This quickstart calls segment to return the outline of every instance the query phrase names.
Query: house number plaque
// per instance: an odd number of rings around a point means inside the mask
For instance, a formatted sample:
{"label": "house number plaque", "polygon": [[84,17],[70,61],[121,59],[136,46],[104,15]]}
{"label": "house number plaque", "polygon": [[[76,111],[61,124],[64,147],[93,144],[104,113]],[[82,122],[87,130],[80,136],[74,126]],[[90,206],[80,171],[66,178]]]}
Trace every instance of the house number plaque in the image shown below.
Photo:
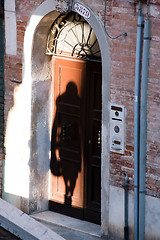
{"label": "house number plaque", "polygon": [[75,11],[83,17],[88,19],[89,17],[90,19],[90,13],[89,9],[84,6],[83,5],[79,3],[75,3],[74,6]]}

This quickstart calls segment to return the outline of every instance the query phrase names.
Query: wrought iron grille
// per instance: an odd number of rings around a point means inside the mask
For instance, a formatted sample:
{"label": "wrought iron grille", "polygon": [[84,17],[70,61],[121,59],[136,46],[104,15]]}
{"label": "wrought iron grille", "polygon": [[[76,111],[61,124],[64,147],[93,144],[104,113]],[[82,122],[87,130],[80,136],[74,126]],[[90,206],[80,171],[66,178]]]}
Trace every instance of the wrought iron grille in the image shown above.
{"label": "wrought iron grille", "polygon": [[50,33],[48,37],[46,54],[51,55],[65,55],[83,59],[100,59],[101,57],[99,45],[95,34],[93,30],[89,24],[85,21],[85,19],[78,14],[73,12],[71,12],[71,13],[63,15],[60,16],[54,23],[51,29]]}

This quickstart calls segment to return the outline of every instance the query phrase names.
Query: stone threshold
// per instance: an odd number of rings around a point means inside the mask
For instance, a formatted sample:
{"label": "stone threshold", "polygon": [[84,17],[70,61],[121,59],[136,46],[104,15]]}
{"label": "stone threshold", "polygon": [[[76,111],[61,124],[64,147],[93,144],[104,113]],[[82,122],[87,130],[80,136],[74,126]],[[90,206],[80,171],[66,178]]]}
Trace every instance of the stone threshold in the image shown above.
{"label": "stone threshold", "polygon": [[67,229],[70,230],[88,235],[89,236],[91,236],[101,238],[101,226],[96,224],[91,223],[86,221],[84,221],[74,218],[57,213],[50,211],[45,211],[43,212],[33,214],[30,216],[34,218],[34,219],[43,223],[59,226]]}

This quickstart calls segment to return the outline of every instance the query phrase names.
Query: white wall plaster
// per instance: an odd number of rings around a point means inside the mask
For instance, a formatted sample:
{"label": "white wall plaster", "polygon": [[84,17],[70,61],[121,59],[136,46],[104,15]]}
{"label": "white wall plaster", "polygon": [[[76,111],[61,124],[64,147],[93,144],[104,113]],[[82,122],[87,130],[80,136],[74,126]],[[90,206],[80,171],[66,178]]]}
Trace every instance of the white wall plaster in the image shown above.
{"label": "white wall plaster", "polygon": [[20,197],[27,198],[29,197],[29,190],[28,186],[29,176],[29,169],[28,162],[24,162],[24,157],[27,152],[28,146],[24,147],[24,143],[22,137],[22,135],[25,139],[25,129],[24,124],[25,126],[24,117],[28,120],[26,113],[25,114],[26,109],[24,103],[24,99],[25,93],[22,88],[23,87],[19,86],[14,89],[14,104],[10,111],[8,115],[6,130],[5,146],[7,150],[6,153],[5,167],[4,182],[4,187],[3,198],[14,205],[19,208],[21,208]]}
{"label": "white wall plaster", "polygon": [[146,217],[145,215],[146,223],[145,227],[146,229],[146,240],[154,239],[155,240],[159,240],[160,238],[160,199],[158,198],[153,197],[149,196],[146,196],[146,202],[145,200],[146,208]]}
{"label": "white wall plaster", "polygon": [[159,18],[160,12],[157,6],[151,4],[150,7],[149,11],[150,9],[149,13],[150,15],[157,18],[158,16]]}
{"label": "white wall plaster", "polygon": [[11,11],[15,12],[15,0],[5,0],[4,3],[5,12],[6,11]]}
{"label": "white wall plaster", "polygon": [[[118,239],[124,239],[124,189],[112,186],[110,186],[109,203],[109,228],[110,236],[111,240],[113,239],[117,240]],[[130,239],[133,239],[133,235],[134,217],[134,199],[133,192],[130,192],[129,197],[129,220],[128,218],[129,223]]]}
{"label": "white wall plaster", "polygon": [[5,46],[6,54],[12,55],[16,55],[17,53],[17,26],[16,21],[15,4],[15,0],[6,0],[5,3],[5,7],[4,5],[5,11],[5,38],[6,44]]}
{"label": "white wall plaster", "polygon": [[[149,4],[148,12],[149,16],[152,16],[156,18],[159,17],[160,13],[160,12],[159,8],[155,5],[153,4]],[[142,3],[142,12],[145,16],[147,13],[147,7],[146,3]],[[139,9],[138,5],[137,3],[136,8],[137,14],[138,12],[138,7]]]}
{"label": "white wall plaster", "polygon": [[[124,239],[124,189],[112,186],[110,186],[109,209],[109,231],[111,236],[110,237],[111,240]],[[145,217],[145,233],[146,231],[145,238],[147,240],[152,240],[150,239],[159,240],[160,238],[160,216],[160,199],[154,197],[148,196],[146,196],[145,201],[145,207],[146,205],[145,212],[146,216]],[[133,191],[129,191],[129,203],[128,207],[129,213],[129,239],[132,240],[134,239],[134,193]]]}

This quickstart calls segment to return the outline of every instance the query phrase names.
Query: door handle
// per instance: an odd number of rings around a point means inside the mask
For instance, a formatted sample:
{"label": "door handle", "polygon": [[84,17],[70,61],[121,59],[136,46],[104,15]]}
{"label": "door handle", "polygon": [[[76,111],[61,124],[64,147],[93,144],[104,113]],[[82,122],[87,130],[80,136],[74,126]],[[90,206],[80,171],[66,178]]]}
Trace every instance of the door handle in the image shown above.
{"label": "door handle", "polygon": [[63,123],[62,128],[62,140],[65,141],[70,141],[71,140],[71,136],[69,135],[72,133],[70,133],[72,125],[71,124],[67,124]]}

